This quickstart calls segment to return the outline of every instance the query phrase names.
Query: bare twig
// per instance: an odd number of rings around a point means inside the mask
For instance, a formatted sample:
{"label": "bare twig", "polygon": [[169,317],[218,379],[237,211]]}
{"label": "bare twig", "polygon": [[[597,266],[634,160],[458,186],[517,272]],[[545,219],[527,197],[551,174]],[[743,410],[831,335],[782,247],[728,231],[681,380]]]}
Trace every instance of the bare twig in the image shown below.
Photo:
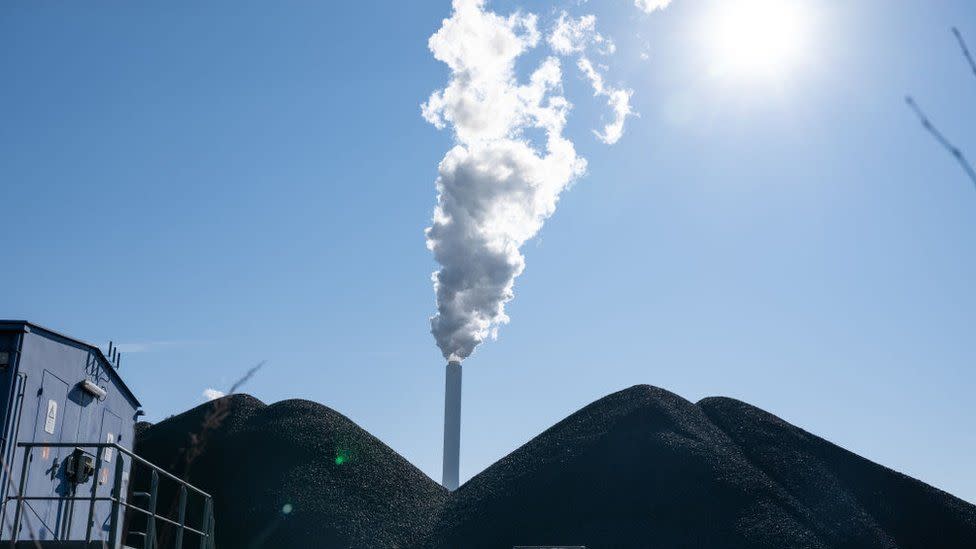
{"label": "bare twig", "polygon": [[938,128],[934,126],[928,117],[911,96],[906,96],[905,100],[910,109],[917,115],[924,129],[947,151],[954,157],[966,173],[975,186],[976,184],[976,171],[965,156],[960,149],[947,139]]}
{"label": "bare twig", "polygon": [[958,42],[964,56],[970,68],[976,77],[976,63],[965,42],[960,31],[955,26],[951,29]]}
{"label": "bare twig", "polygon": [[[205,416],[200,433],[190,434],[191,445],[185,454],[185,461],[184,478],[188,478],[190,466],[194,460],[201,455],[211,434],[219,428],[230,411],[229,399],[224,398],[214,399],[211,411]],[[238,389],[246,383],[265,365],[266,361],[261,361],[250,369],[239,379],[233,384],[227,394],[228,396],[236,393]]]}
{"label": "bare twig", "polygon": [[[211,436],[219,429],[230,412],[230,400],[223,397],[214,400],[210,409],[203,419],[199,433],[189,433],[189,446],[180,450],[183,458],[182,472],[176,471],[176,465],[172,471],[185,480],[189,481],[192,465],[204,452]],[[246,371],[243,376],[233,383],[226,396],[234,394],[245,384],[265,365],[267,361],[262,361]],[[162,532],[162,545],[166,544],[170,536],[169,530]],[[177,500],[173,500],[167,515],[171,515],[177,507]]]}
{"label": "bare twig", "polygon": [[[944,134],[934,125],[913,98],[909,95],[905,99],[907,104],[919,119],[923,127],[950,155],[954,157],[974,185],[976,187],[976,170],[959,148],[946,138]],[[952,26],[951,30],[961,49],[963,55],[974,75],[976,75],[976,63],[958,28]]]}
{"label": "bare twig", "polygon": [[255,373],[261,369],[265,365],[266,361],[262,361],[257,364],[251,368],[239,379],[233,384],[228,393],[229,394],[234,394],[237,390],[251,379]]}

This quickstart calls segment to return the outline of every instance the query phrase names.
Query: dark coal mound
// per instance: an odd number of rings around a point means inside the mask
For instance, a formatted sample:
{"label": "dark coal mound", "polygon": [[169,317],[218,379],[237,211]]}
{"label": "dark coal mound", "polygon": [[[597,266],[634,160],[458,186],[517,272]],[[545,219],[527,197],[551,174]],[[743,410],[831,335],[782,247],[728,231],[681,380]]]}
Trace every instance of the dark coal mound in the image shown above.
{"label": "dark coal mound", "polygon": [[726,548],[747,547],[777,549],[788,547],[824,547],[823,541],[789,495],[750,463],[739,447],[694,404],[666,391],[648,386],[637,386],[605,397],[563,420],[462,486],[447,504],[441,523],[427,545],[439,547],[494,548],[521,545],[584,545],[597,548],[678,547]]}
{"label": "dark coal mound", "polygon": [[976,507],[934,488],[884,468],[807,433],[763,411],[730,399],[712,398],[695,405],[675,395],[650,386],[636,386],[604,398],[576,412],[466,483],[448,500],[443,517],[424,545],[443,549],[563,544],[603,548],[667,547],[736,548],[976,548]]}
{"label": "dark coal mound", "polygon": [[816,530],[829,547],[846,548],[976,548],[976,507],[921,482],[869,461],[790,424],[771,414],[742,402],[726,398],[708,398],[698,403],[699,407],[741,447],[751,461],[798,500],[806,508]]}
{"label": "dark coal mound", "polygon": [[657,387],[637,386],[610,395],[576,412],[482,472],[450,495],[385,445],[336,412],[308,401],[286,401],[268,407],[247,395],[221,399],[221,420],[188,470],[179,449],[188,447],[188,433],[198,433],[215,405],[205,405],[143,429],[136,450],[212,493],[216,497],[217,536],[220,547],[272,547],[468,549],[561,544],[605,548],[878,548],[976,548],[976,506],[859,457],[751,406],[725,398],[708,398],[696,405]]}
{"label": "dark coal mound", "polygon": [[[399,547],[413,540],[429,527],[448,493],[391,449],[339,413],[310,401],[290,400],[267,406],[248,395],[234,395],[196,408],[145,429],[137,443],[137,453],[179,475],[215,497],[216,535],[219,547]],[[218,424],[207,432],[202,445],[191,440],[190,433],[199,436],[203,424]],[[175,495],[171,492],[160,497],[161,509],[168,507],[162,503],[175,501]],[[187,468],[186,452],[195,453],[194,448],[201,451]],[[145,483],[147,479],[135,477],[132,484]]]}

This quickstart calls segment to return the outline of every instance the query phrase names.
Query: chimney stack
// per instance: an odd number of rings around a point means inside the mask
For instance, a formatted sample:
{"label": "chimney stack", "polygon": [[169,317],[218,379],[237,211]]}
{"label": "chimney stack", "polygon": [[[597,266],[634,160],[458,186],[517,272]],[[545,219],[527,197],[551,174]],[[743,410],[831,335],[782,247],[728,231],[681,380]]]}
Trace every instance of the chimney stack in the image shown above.
{"label": "chimney stack", "polygon": [[457,489],[459,485],[459,465],[461,406],[461,392],[462,370],[460,361],[452,360],[447,363],[446,372],[445,397],[444,439],[443,456],[443,474],[442,483],[445,488],[452,491]]}

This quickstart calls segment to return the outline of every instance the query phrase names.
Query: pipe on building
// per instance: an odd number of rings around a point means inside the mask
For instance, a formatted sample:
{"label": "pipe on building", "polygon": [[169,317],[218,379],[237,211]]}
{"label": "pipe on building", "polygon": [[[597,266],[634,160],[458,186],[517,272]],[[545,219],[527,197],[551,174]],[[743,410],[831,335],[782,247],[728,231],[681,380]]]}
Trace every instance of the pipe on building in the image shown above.
{"label": "pipe on building", "polygon": [[443,456],[443,472],[442,485],[449,490],[456,490],[459,485],[459,458],[460,442],[462,370],[460,361],[448,361],[446,368],[445,397],[444,439]]}

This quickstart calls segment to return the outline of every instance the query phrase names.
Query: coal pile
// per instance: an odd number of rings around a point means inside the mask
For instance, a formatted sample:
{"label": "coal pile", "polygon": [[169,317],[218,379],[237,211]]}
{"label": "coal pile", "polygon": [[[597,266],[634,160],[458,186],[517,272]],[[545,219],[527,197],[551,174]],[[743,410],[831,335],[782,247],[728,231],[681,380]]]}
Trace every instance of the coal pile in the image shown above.
{"label": "coal pile", "polygon": [[478,548],[551,544],[584,545],[597,548],[667,547],[736,548],[976,548],[976,506],[859,457],[760,410],[730,399],[709,398],[696,405],[659,388],[636,386],[604,398],[571,415],[463,485],[449,500],[440,521],[425,546]]}
{"label": "coal pile", "polygon": [[[821,537],[829,547],[848,548],[925,548],[976,547],[976,507],[919,481],[874,463],[794,426],[769,413],[737,400],[726,398],[707,398],[698,403],[699,407],[743,449],[749,459],[802,503]],[[916,442],[904,440],[906,446]]]}
{"label": "coal pile", "polygon": [[[145,429],[137,443],[137,453],[183,477],[214,496],[218,548],[270,547],[399,547],[413,540],[417,531],[426,531],[448,493],[387,446],[342,415],[322,405],[302,400],[287,400],[268,406],[248,395],[234,395],[198,407]],[[175,501],[175,493],[160,495],[160,502]],[[204,424],[210,425],[201,444],[199,435]],[[186,453],[198,454],[187,467]],[[221,416],[214,427],[215,406]],[[135,478],[132,485],[146,482],[145,478]],[[186,543],[198,541],[187,535]]]}
{"label": "coal pile", "polygon": [[562,544],[595,547],[652,547],[753,548],[824,547],[821,539],[810,526],[797,502],[752,464],[735,443],[694,404],[662,389],[639,385],[604,398],[571,415],[463,485],[448,503],[441,524],[428,542],[429,546],[477,548]]}
{"label": "coal pile", "polygon": [[[459,549],[565,544],[601,548],[969,548],[976,547],[976,506],[859,457],[756,408],[731,399],[711,398],[695,404],[656,387],[636,386],[595,401],[552,427],[449,494],[385,445],[336,412],[308,401],[285,401],[268,407],[249,396],[226,397],[226,415],[188,471],[189,480],[215,495],[218,547],[317,547]],[[199,431],[213,405],[207,404],[143,430],[136,449],[146,457],[179,473],[184,463],[177,449],[186,447],[188,434]]]}

